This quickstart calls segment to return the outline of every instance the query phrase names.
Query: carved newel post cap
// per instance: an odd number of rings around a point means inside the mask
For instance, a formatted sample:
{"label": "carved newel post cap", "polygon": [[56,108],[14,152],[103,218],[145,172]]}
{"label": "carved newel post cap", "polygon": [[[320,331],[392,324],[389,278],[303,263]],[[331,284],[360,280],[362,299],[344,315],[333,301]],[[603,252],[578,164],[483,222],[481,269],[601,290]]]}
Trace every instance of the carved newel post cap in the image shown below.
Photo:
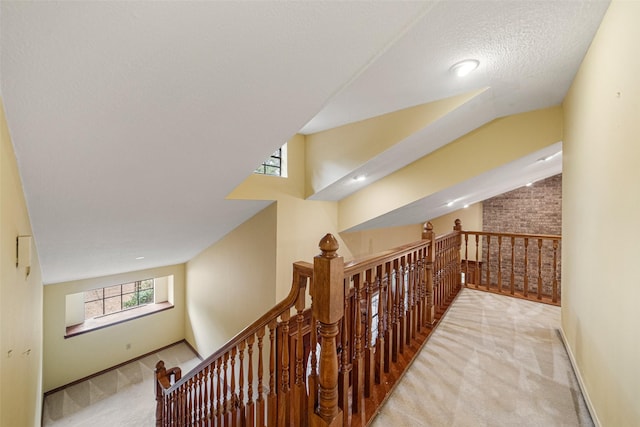
{"label": "carved newel post cap", "polygon": [[328,233],[319,241],[319,247],[321,251],[321,256],[328,258],[333,258],[337,256],[337,250],[339,249],[339,245],[336,238],[330,233]]}
{"label": "carved newel post cap", "polygon": [[433,226],[431,222],[429,221],[424,224],[423,229],[425,231],[431,231],[433,230]]}
{"label": "carved newel post cap", "polygon": [[455,225],[459,227],[460,225],[461,227],[461,221],[460,219],[456,219],[455,221]]}

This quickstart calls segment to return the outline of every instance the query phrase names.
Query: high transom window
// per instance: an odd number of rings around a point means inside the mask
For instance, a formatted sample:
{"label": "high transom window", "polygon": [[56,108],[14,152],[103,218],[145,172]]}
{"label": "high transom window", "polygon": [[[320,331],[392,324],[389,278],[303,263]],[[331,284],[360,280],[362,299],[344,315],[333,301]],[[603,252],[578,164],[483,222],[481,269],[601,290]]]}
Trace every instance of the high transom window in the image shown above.
{"label": "high transom window", "polygon": [[253,173],[268,175],[272,176],[276,176],[287,177],[287,172],[286,163],[287,149],[286,142],[282,147],[277,150],[258,167]]}

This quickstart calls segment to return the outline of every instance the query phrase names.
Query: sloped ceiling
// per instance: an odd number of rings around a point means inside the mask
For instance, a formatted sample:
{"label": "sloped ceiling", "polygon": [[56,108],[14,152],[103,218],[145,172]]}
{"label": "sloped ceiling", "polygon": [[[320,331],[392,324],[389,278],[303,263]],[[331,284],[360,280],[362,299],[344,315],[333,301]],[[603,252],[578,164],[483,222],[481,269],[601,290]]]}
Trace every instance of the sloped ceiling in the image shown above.
{"label": "sloped ceiling", "polygon": [[[224,199],[270,153],[297,132],[310,133],[485,87],[489,88],[480,106],[474,107],[462,126],[458,120],[442,121],[429,137],[444,143],[492,118],[557,104],[562,100],[609,2],[600,1],[275,2],[39,2],[3,1],[0,6],[0,89],[24,187],[45,283],[53,283],[187,261],[265,206],[265,202],[233,201]],[[449,71],[450,65],[469,56],[482,61],[478,70],[465,81],[454,79]],[[390,169],[402,167],[416,152],[416,142],[394,146]]]}

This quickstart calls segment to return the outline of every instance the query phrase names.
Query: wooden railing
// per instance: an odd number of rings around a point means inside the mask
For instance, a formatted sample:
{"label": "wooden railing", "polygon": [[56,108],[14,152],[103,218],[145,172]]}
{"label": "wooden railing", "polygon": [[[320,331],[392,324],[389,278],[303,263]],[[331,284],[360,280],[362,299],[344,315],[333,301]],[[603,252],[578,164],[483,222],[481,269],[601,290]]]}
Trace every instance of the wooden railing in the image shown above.
{"label": "wooden railing", "polygon": [[561,303],[560,256],[561,235],[545,235],[462,231],[463,249],[462,271],[464,274],[466,287],[515,296],[557,305]]}
{"label": "wooden railing", "polygon": [[[453,233],[435,239],[431,224],[425,224],[422,240],[347,265],[337,253],[338,243],[330,233],[319,242],[321,254],[314,258],[314,264],[299,262],[294,264],[293,284],[289,296],[182,378],[178,369],[165,369],[163,361],[156,366],[156,426],[365,426],[422,345],[437,322],[460,289],[460,270],[461,226],[457,220]],[[306,305],[308,299],[312,301],[310,310]]]}

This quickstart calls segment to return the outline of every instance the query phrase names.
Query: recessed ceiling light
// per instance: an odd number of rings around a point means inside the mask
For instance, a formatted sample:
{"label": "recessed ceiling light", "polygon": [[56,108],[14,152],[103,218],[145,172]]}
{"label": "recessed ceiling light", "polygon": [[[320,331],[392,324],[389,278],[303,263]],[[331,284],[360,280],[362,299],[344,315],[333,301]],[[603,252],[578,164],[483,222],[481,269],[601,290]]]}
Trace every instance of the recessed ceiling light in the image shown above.
{"label": "recessed ceiling light", "polygon": [[447,203],[447,207],[451,207],[455,204],[453,203],[455,202],[451,201]]}
{"label": "recessed ceiling light", "polygon": [[469,207],[469,206],[470,205],[466,204],[462,207],[465,209]]}
{"label": "recessed ceiling light", "polygon": [[140,256],[135,258],[137,260],[141,260],[145,258],[144,256]]}
{"label": "recessed ceiling light", "polygon": [[476,69],[479,65],[479,61],[474,59],[469,59],[458,62],[451,67],[451,71],[455,73],[457,76],[462,77],[467,75]]}
{"label": "recessed ceiling light", "polygon": [[551,155],[538,159],[538,162],[545,162],[550,160],[554,158],[562,153],[562,151],[559,151]]}
{"label": "recessed ceiling light", "polygon": [[528,187],[532,186],[533,183],[531,182],[529,182],[525,185]]}
{"label": "recessed ceiling light", "polygon": [[359,182],[363,181],[367,178],[366,177],[365,175],[358,175],[354,177],[353,176],[353,180]]}

